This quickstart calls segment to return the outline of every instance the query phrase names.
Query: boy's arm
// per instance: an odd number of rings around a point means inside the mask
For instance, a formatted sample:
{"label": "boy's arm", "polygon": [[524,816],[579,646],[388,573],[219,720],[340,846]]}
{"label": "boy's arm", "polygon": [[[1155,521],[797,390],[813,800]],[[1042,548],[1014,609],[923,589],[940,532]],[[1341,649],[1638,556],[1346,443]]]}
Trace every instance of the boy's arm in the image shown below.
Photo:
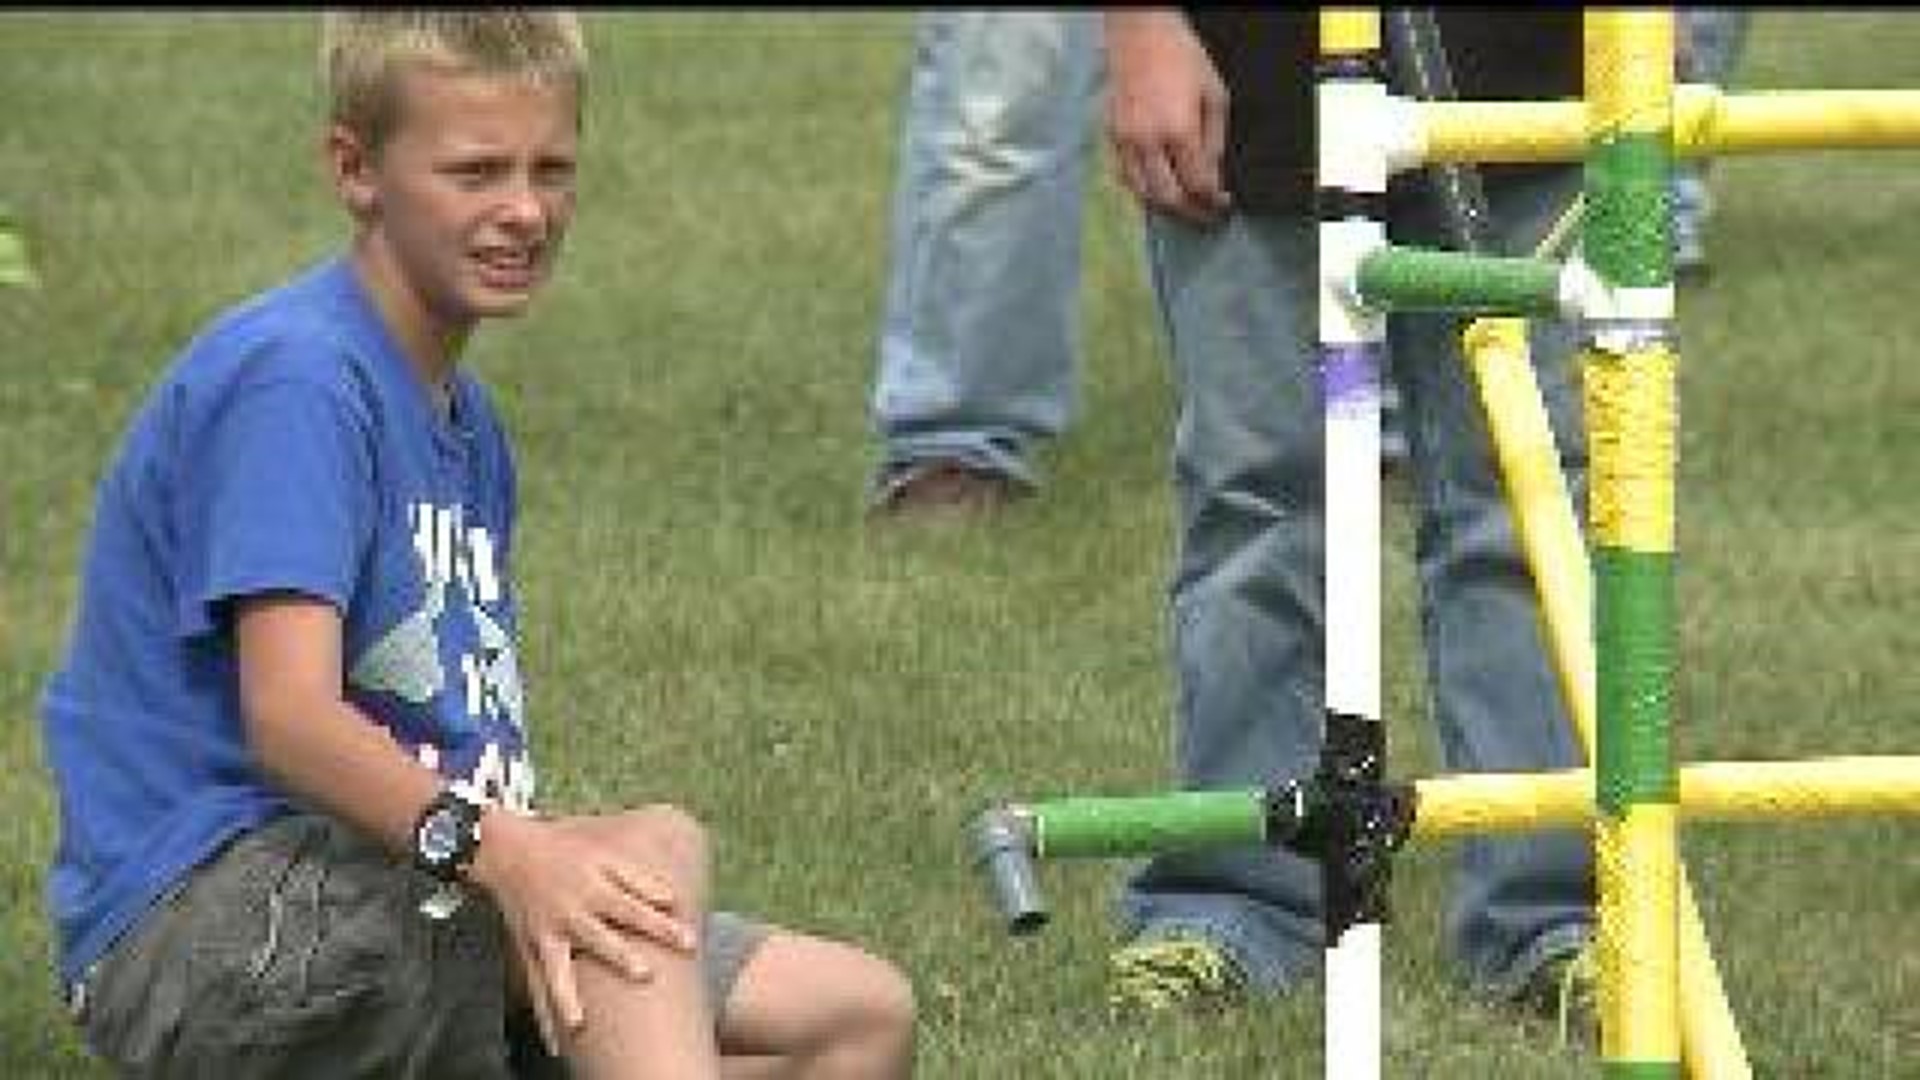
{"label": "boy's arm", "polygon": [[392,852],[410,853],[415,820],[444,784],[442,778],[403,750],[386,732],[342,698],[342,637],[338,612],[329,604],[292,593],[245,598],[238,602],[235,622],[242,710],[249,746],[261,767],[282,786],[372,836]]}
{"label": "boy's arm", "polygon": [[[444,783],[342,696],[343,648],[340,616],[332,604],[299,594],[273,593],[239,599],[235,620],[241,702],[249,745],[260,766],[288,791],[373,836],[394,852],[411,853],[413,824]],[[483,840],[467,876],[495,898],[528,974],[528,993],[544,1027],[555,1019],[573,1029],[585,1020],[571,966],[576,948],[635,978],[647,978],[647,964],[627,934],[636,932],[672,948],[691,949],[693,940],[677,898],[659,876],[574,831],[491,807],[482,819]]]}

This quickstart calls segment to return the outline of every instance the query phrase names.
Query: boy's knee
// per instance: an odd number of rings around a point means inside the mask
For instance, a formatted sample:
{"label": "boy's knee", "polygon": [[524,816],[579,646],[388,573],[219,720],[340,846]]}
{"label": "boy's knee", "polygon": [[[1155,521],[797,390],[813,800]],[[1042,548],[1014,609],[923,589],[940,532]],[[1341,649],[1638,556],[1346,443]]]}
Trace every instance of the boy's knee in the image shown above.
{"label": "boy's knee", "polygon": [[704,824],[689,811],[669,804],[656,804],[642,808],[639,812],[646,815],[663,833],[676,852],[684,856],[704,863],[709,858],[709,835]]}
{"label": "boy's knee", "polygon": [[911,982],[897,966],[876,956],[860,953],[858,960],[848,966],[846,993],[840,1013],[839,1037],[850,1041],[874,1044],[891,1052],[904,1054],[910,1050],[917,1021],[917,1003]]}
{"label": "boy's knee", "polygon": [[692,874],[704,883],[710,861],[710,843],[705,827],[687,810],[668,804],[653,804],[628,811],[615,818],[622,841],[639,856],[648,860],[664,858],[674,866]]}
{"label": "boy's knee", "polygon": [[891,963],[876,960],[877,973],[875,981],[872,1012],[878,1024],[886,1029],[910,1035],[917,1021],[917,1003],[912,984],[904,972]]}

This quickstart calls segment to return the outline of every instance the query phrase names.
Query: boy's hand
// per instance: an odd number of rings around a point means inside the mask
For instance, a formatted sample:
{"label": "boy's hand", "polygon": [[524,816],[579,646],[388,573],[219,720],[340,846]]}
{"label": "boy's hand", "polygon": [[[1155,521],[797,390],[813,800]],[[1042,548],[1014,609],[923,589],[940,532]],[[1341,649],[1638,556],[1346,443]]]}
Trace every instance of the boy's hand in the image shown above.
{"label": "boy's hand", "polygon": [[1104,21],[1108,79],[1107,127],[1123,184],[1147,206],[1202,223],[1215,221],[1231,204],[1223,179],[1229,91],[1184,16],[1178,9],[1124,9],[1109,13]]}
{"label": "boy's hand", "polygon": [[525,990],[550,1051],[558,1053],[560,1032],[577,1030],[586,1021],[573,962],[576,953],[586,953],[632,979],[644,981],[653,975],[635,935],[672,949],[691,952],[696,943],[691,917],[667,874],[639,864],[570,821],[528,818],[491,808],[481,822],[483,839],[468,877],[488,891],[502,915],[525,980]]}

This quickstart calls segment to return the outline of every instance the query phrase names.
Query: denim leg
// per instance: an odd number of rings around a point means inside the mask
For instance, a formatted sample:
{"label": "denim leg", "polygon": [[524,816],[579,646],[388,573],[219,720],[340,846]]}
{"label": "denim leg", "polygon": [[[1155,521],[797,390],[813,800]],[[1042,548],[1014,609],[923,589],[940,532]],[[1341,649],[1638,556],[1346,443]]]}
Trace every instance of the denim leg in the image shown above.
{"label": "denim leg", "polygon": [[[1439,314],[1404,314],[1390,319],[1390,361],[1403,389],[1420,509],[1415,540],[1422,632],[1427,654],[1427,706],[1437,726],[1444,766],[1449,772],[1524,771],[1578,766],[1584,759],[1547,655],[1530,574],[1515,536],[1477,393],[1459,347],[1460,318]],[[1447,937],[1468,981],[1500,995],[1513,991],[1545,955],[1568,948],[1591,927],[1594,887],[1590,843],[1584,830],[1557,830],[1499,838],[1473,838],[1460,842]],[[1570,381],[1575,329],[1563,321],[1535,319],[1530,324],[1530,352],[1577,516],[1585,503],[1586,457],[1577,396]],[[1496,251],[1527,254],[1578,189],[1578,173],[1570,169],[1554,178],[1491,190]],[[1395,241],[1434,245],[1430,205],[1409,212],[1406,232]]]}
{"label": "denim leg", "polygon": [[[1314,348],[1316,317],[1314,238],[1309,220],[1234,215],[1217,228],[1198,228],[1162,215],[1149,215],[1146,232],[1151,278],[1171,353],[1179,406],[1172,454],[1179,540],[1168,608],[1177,691],[1175,757],[1182,787],[1215,788],[1260,785],[1312,771],[1319,743],[1322,670],[1322,433]],[[1318,865],[1289,853],[1259,849],[1159,856],[1144,864],[1124,887],[1116,910],[1125,934],[1199,933],[1227,948],[1257,988],[1284,991],[1320,961]]]}
{"label": "denim leg", "polygon": [[1677,161],[1673,164],[1670,212],[1676,223],[1676,230],[1687,229],[1697,233],[1702,229],[1712,210],[1711,192],[1707,182],[1708,167],[1704,158],[1690,161]]}
{"label": "denim leg", "polygon": [[1744,49],[1752,11],[1741,8],[1676,7],[1676,77],[1678,81],[1725,86],[1730,80]]}
{"label": "denim leg", "polygon": [[889,267],[870,405],[872,427],[884,446],[874,484],[877,492],[904,467],[928,458],[952,458],[1032,484],[1037,480],[1025,456],[1031,442],[1063,431],[1077,405],[1082,209],[1104,65],[1097,12],[979,11],[932,9],[921,14],[903,111],[891,222]]}
{"label": "denim leg", "polygon": [[[1676,81],[1708,84],[1723,88],[1731,81],[1745,47],[1752,12],[1744,8],[1675,7]],[[1712,160],[1709,156],[1675,160],[1673,167],[1672,214],[1675,225],[1677,246],[1695,260],[1704,260],[1704,227],[1713,209],[1707,179]]]}

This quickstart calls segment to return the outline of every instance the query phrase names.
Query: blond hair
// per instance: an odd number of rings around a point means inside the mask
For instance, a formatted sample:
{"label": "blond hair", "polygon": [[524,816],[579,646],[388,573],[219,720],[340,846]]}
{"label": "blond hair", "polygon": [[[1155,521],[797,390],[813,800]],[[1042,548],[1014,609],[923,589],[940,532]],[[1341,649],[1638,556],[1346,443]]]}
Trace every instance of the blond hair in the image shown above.
{"label": "blond hair", "polygon": [[581,27],[575,14],[551,9],[397,10],[370,8],[325,13],[322,23],[320,64],[330,103],[330,120],[351,130],[370,150],[377,151],[391,133],[398,116],[400,74],[411,66],[442,72],[525,77],[537,82],[570,84],[582,98],[588,57]]}

